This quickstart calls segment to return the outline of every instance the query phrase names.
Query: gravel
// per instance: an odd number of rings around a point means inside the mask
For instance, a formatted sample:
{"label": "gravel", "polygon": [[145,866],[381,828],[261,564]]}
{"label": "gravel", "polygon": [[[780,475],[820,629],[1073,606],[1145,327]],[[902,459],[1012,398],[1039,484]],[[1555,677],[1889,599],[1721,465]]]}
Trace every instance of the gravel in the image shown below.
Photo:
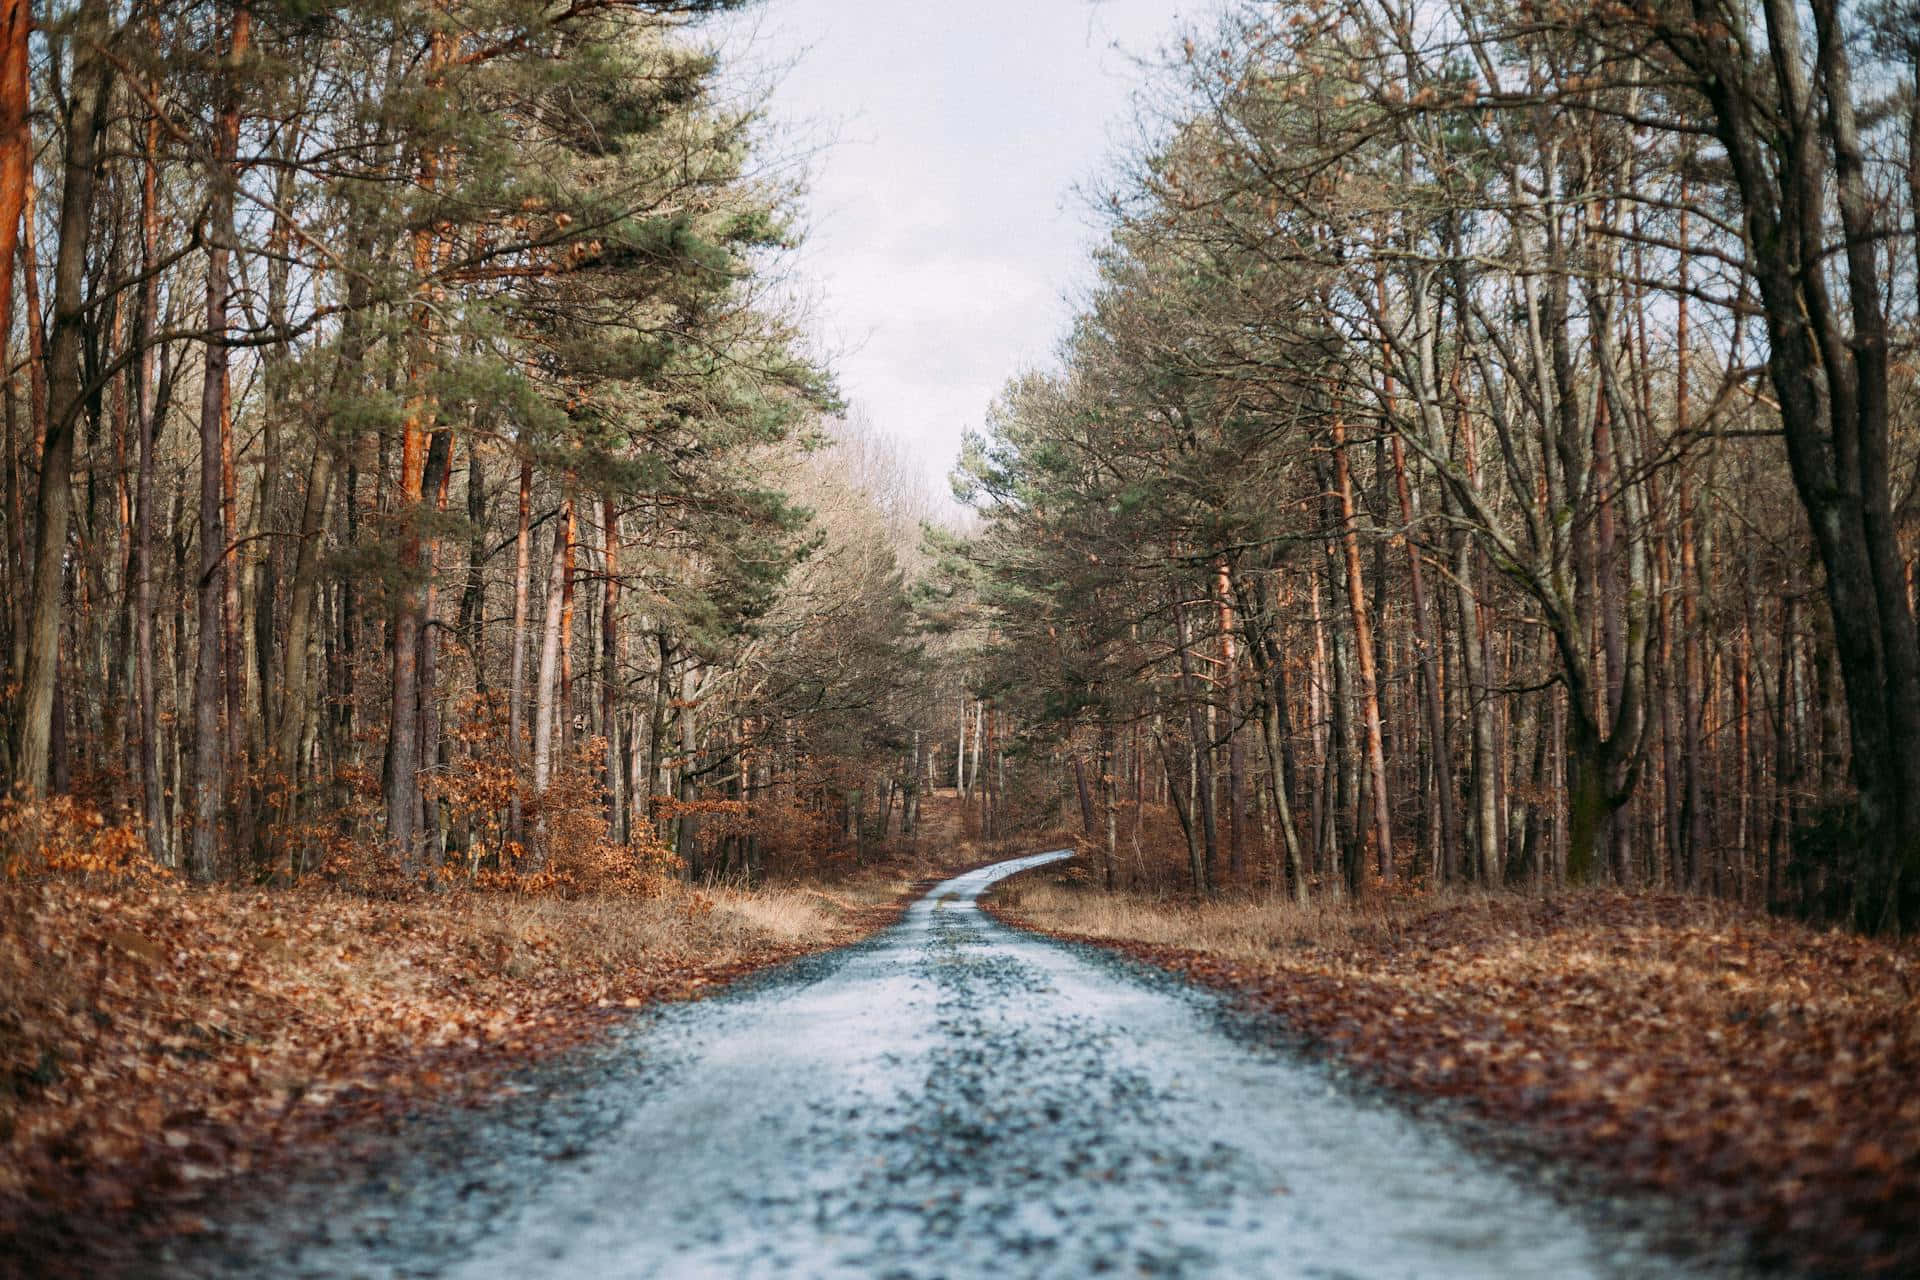
{"label": "gravel", "polygon": [[1563,1202],[1527,1167],[1496,1162],[1464,1147],[1443,1126],[1349,1087],[1325,1065],[1243,1031],[1217,996],[991,922],[974,903],[995,880],[1067,855],[1063,852],[1005,862],[946,882],[911,908],[901,924],[865,944],[792,964],[714,999],[641,1016],[604,1049],[521,1077],[514,1098],[481,1112],[443,1112],[359,1147],[344,1176],[339,1164],[227,1211],[208,1240],[151,1258],[153,1272],[183,1276],[459,1277],[522,1280],[545,1276],[1003,1276],[1580,1277],[1687,1277],[1728,1270],[1658,1253],[1649,1236]]}

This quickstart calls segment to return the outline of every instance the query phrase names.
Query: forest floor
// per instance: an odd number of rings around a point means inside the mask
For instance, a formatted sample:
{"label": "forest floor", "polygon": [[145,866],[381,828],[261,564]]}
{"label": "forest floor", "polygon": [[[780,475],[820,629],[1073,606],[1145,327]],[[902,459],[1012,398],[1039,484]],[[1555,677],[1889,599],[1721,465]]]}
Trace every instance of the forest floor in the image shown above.
{"label": "forest floor", "polygon": [[968,843],[923,839],[924,855],[902,855],[823,879],[751,889],[693,889],[668,881],[655,896],[572,900],[461,891],[385,899],[327,890],[189,889],[167,881],[106,887],[57,878],[0,883],[0,1276],[59,1257],[69,1266],[128,1231],[168,1236],[196,1230],[197,1210],[237,1178],[256,1179],[287,1159],[358,1127],[382,1124],[421,1106],[476,1105],[490,1098],[511,1069],[599,1039],[637,1007],[700,997],[747,973],[866,936],[894,920],[919,886],[980,855]]}
{"label": "forest floor", "polygon": [[1515,1153],[1567,1161],[1602,1185],[1677,1195],[1710,1230],[1744,1238],[1758,1261],[1819,1275],[1920,1275],[1920,973],[1920,948],[1813,930],[1721,903],[1669,894],[1591,891],[1551,896],[1406,896],[1364,904],[1214,903],[1101,892],[1071,863],[1011,881],[988,904],[1002,919],[1055,936],[1095,944],[1229,992],[1280,1017],[1288,1032],[1392,1090],[1438,1100],[1471,1131]]}

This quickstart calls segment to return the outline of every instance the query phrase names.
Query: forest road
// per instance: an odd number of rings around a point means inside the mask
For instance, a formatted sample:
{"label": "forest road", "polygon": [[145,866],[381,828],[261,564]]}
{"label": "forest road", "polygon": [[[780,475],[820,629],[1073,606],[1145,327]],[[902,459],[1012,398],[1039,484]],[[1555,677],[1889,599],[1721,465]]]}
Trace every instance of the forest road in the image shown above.
{"label": "forest road", "polygon": [[1339,1277],[1663,1277],[1696,1273],[1553,1199],[1527,1176],[1467,1151],[1433,1124],[1342,1085],[1326,1067],[1233,1031],[1220,999],[1094,953],[1010,930],[982,914],[975,899],[1000,878],[1067,855],[1043,854],[982,869],[940,884],[883,936],[707,1001],[640,1018],[581,1080],[529,1089],[524,1104],[452,1118],[346,1178],[335,1174],[224,1230],[215,1245],[163,1268],[178,1275],[534,1277],[717,1276],[1079,1276],[1096,1274]]}

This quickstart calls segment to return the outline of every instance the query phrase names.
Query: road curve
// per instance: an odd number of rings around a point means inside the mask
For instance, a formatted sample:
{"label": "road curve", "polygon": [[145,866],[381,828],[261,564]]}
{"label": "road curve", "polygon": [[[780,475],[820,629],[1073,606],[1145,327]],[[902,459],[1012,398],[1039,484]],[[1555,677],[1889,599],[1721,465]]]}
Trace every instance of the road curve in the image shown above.
{"label": "road curve", "polygon": [[177,1265],[178,1274],[237,1274],[270,1262],[277,1275],[435,1276],[521,1280],[550,1276],[1072,1276],[1097,1274],[1347,1277],[1630,1277],[1692,1274],[1562,1206],[1524,1178],[1469,1153],[1431,1125],[1337,1085],[1325,1068],[1225,1032],[1217,999],[1078,949],[1009,930],[981,914],[975,899],[1000,878],[1067,855],[1045,854],[979,870],[941,884],[880,938],[727,997],[662,1011],[623,1035],[617,1063],[556,1101],[529,1102],[511,1122],[473,1116],[404,1159],[385,1159],[363,1185],[333,1184],[223,1237],[220,1249]]}

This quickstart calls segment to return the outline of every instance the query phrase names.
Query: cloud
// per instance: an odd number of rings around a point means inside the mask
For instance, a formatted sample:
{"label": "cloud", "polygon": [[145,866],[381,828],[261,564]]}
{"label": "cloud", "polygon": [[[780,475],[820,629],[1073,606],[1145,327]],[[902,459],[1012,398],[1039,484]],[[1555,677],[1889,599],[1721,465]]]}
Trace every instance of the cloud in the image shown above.
{"label": "cloud", "polygon": [[1048,361],[1071,316],[1063,295],[1086,275],[1086,251],[1094,234],[1072,188],[1099,176],[1140,76],[1130,57],[1168,38],[1178,17],[1210,7],[1210,0],[981,0],[965,6],[878,0],[782,0],[753,18],[754,57],[792,65],[771,102],[777,118],[830,128],[840,139],[817,159],[810,200],[814,233],[798,262],[799,275],[814,282],[824,347],[835,352],[842,391],[919,458],[942,491],[963,429],[978,424],[1009,376]]}

